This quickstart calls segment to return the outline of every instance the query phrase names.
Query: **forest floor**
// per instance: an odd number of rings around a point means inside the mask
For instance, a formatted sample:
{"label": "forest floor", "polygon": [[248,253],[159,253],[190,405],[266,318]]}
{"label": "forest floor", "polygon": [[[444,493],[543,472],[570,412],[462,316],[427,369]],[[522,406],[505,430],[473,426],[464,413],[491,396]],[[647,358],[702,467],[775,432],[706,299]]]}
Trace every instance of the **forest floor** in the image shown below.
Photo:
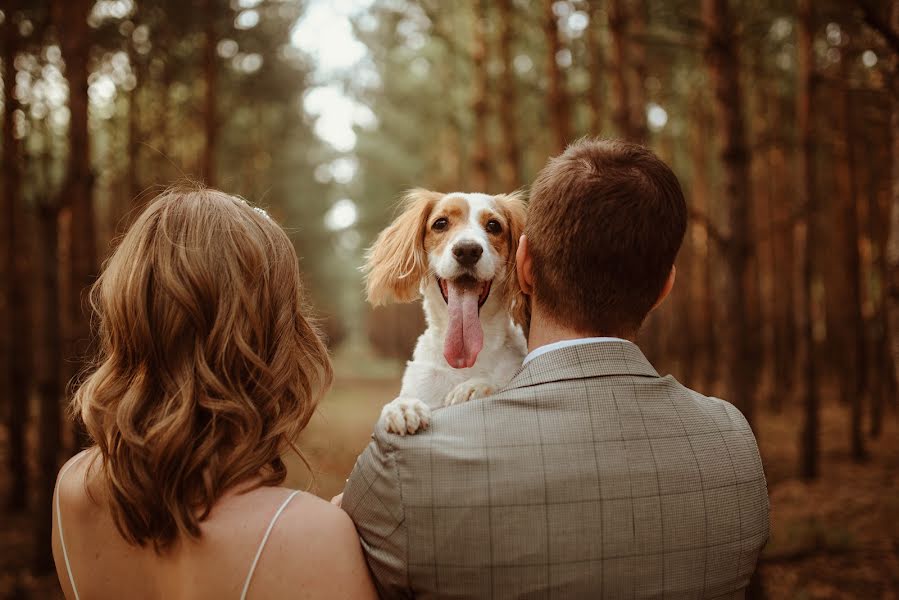
{"label": "forest floor", "polygon": [[[887,413],[881,438],[868,442],[869,460],[861,465],[853,463],[848,452],[848,408],[826,399],[821,412],[821,474],[817,481],[805,484],[796,478],[798,459],[797,447],[801,417],[798,408],[789,408],[778,414],[761,411],[757,429],[768,479],[771,502],[772,535],[762,559],[761,574],[767,598],[781,599],[870,598],[899,599],[899,425],[895,412]],[[299,443],[315,471],[313,480],[299,459],[290,458],[288,485],[310,490],[327,499],[340,491],[357,455],[368,442],[372,428],[382,405],[394,397],[399,387],[400,366],[394,364],[360,371],[356,361],[353,368],[338,363],[335,389],[325,398]],[[61,599],[54,575],[35,577],[29,574],[27,566],[32,553],[30,538],[32,519],[27,515],[11,516],[0,513],[0,598]],[[8,479],[0,472],[0,494]],[[352,372],[355,378],[340,375]]]}

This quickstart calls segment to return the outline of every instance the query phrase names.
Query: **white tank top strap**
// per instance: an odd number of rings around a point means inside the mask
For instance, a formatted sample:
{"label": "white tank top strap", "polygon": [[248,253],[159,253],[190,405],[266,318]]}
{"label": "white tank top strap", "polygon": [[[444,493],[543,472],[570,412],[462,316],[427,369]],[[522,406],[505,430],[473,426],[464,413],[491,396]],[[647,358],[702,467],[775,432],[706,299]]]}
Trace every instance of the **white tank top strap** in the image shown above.
{"label": "white tank top strap", "polygon": [[70,468],[80,461],[88,451],[84,451],[71,460],[62,470],[57,481],[57,486],[55,496],[55,509],[58,528],[58,532],[60,544],[68,577],[74,596],[75,600],[80,600],[79,595],[74,580],[69,558],[65,544],[63,531],[62,516],[60,508],[59,489],[63,479]]}
{"label": "white tank top strap", "polygon": [[285,499],[273,516],[264,535],[258,548],[246,578],[241,595],[241,600],[245,600],[256,568],[259,560],[276,522],[292,499],[299,493],[299,490],[295,490]]}

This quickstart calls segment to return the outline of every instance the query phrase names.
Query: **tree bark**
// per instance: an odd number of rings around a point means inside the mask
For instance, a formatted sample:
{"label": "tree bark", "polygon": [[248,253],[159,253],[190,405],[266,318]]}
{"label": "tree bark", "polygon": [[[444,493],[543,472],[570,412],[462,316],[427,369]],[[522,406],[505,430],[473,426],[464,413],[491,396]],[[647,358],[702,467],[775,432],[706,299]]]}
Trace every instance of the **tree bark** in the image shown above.
{"label": "tree bark", "polygon": [[214,187],[216,183],[215,157],[216,153],[218,128],[217,103],[217,90],[218,68],[217,46],[218,40],[216,29],[218,22],[218,0],[206,0],[205,42],[203,50],[205,87],[204,102],[204,125],[205,143],[201,166],[203,179],[206,185]]}
{"label": "tree bark", "polygon": [[601,8],[599,0],[588,2],[589,21],[585,36],[585,43],[588,55],[589,81],[588,99],[590,110],[590,133],[594,136],[601,136],[603,129],[602,125],[603,119],[603,84],[602,80],[603,60],[603,54],[600,41],[600,22]]}
{"label": "tree bark", "polygon": [[719,356],[727,385],[727,399],[740,409],[752,424],[756,384],[755,361],[753,340],[758,333],[750,330],[751,298],[757,297],[757,282],[750,262],[752,225],[751,194],[749,171],[750,154],[746,141],[737,49],[733,20],[727,0],[703,0],[702,5],[707,37],[707,59],[715,100],[716,123],[720,134],[720,156],[723,167],[723,202],[726,207],[722,227],[727,237],[723,251],[725,266],[718,280],[720,285],[717,295],[722,313],[717,320],[722,334]]}
{"label": "tree bark", "polygon": [[648,9],[646,0],[637,0],[633,2],[632,25],[632,33],[628,40],[629,55],[628,62],[632,66],[630,79],[632,87],[630,113],[630,125],[634,141],[644,144],[648,142],[649,134],[646,116],[647,105],[646,90],[646,83],[648,72],[645,37],[647,31]]}
{"label": "tree bark", "polygon": [[516,78],[513,66],[512,47],[514,36],[514,9],[511,0],[498,0],[497,4],[499,15],[498,23],[499,31],[499,51],[503,69],[500,94],[501,105],[498,113],[502,131],[503,141],[502,159],[499,170],[500,180],[504,191],[512,191],[521,186],[523,182],[521,171],[521,151],[518,133],[518,120]]}
{"label": "tree bark", "polygon": [[[719,346],[716,325],[714,305],[714,264],[713,255],[717,249],[712,246],[712,241],[707,224],[694,219],[691,224],[692,240],[696,245],[698,255],[692,284],[694,288],[693,296],[697,299],[697,314],[701,316],[701,321],[704,325],[700,338],[702,342],[699,352],[700,360],[693,360],[697,372],[692,379],[699,385],[710,390],[716,386],[718,379],[718,350]],[[709,179],[709,164],[706,144],[711,134],[706,110],[701,96],[697,93],[691,98],[689,145],[692,171],[691,184],[691,199],[695,211],[707,219],[712,219]]]}
{"label": "tree bark", "polygon": [[35,570],[40,573],[50,572],[53,568],[51,545],[52,502],[61,442],[61,428],[60,424],[62,387],[61,380],[59,298],[58,262],[58,212],[55,204],[42,203],[39,208],[40,251],[39,270],[41,295],[40,300],[39,336],[37,346],[39,417],[38,425],[39,451],[38,517],[37,522],[35,554]]}
{"label": "tree bark", "polygon": [[611,87],[612,95],[615,99],[614,103],[613,120],[619,136],[631,140],[635,139],[630,117],[630,97],[627,83],[626,68],[627,57],[626,52],[625,29],[628,22],[623,0],[609,0],[607,5],[608,25],[612,41],[609,56],[609,68],[612,74]]}
{"label": "tree bark", "polygon": [[812,101],[815,85],[813,70],[813,39],[814,25],[811,0],[798,0],[797,24],[798,64],[797,111],[799,196],[803,200],[806,212],[804,251],[802,261],[802,315],[801,332],[803,345],[804,421],[801,435],[800,458],[800,474],[803,479],[810,480],[818,476],[819,443],[819,402],[815,354],[813,295],[812,291],[814,271],[813,254],[817,244],[817,204],[815,192],[814,151],[812,125]]}
{"label": "tree bark", "polygon": [[[887,298],[888,302],[887,311],[889,348],[892,359],[894,381],[899,381],[899,82],[897,77],[893,77],[891,101],[892,108],[891,123],[892,149],[892,194],[890,212],[890,226],[887,244],[887,271],[884,275],[888,293]],[[892,0],[891,21],[894,30],[899,30],[899,0]],[[899,57],[893,57],[894,71],[899,70]]]}
{"label": "tree bark", "polygon": [[861,270],[860,241],[858,209],[858,185],[857,166],[853,150],[854,146],[853,109],[849,79],[849,64],[851,56],[846,48],[840,61],[841,81],[838,102],[843,133],[837,136],[841,157],[839,169],[843,183],[844,192],[838,195],[842,215],[840,220],[844,228],[844,270],[846,277],[848,295],[846,299],[844,329],[848,333],[847,345],[854,364],[849,365],[848,390],[851,416],[850,423],[850,444],[853,460],[860,462],[866,459],[867,455],[864,443],[863,426],[863,408],[868,398],[867,342],[865,334],[866,326],[863,311],[861,289],[863,282]]}
{"label": "tree bark", "polygon": [[547,105],[554,144],[553,153],[561,153],[566,147],[570,140],[570,110],[568,94],[566,88],[565,76],[558,63],[558,56],[562,48],[556,15],[553,11],[553,0],[543,0],[543,27],[547,50],[547,74],[548,80]]}
{"label": "tree bark", "polygon": [[[142,141],[141,118],[141,91],[144,87],[148,69],[147,61],[137,53],[133,42],[129,40],[128,45],[129,61],[135,77],[135,85],[129,94],[128,115],[128,193],[130,197],[127,206],[133,209],[141,192],[141,152],[140,145]],[[140,15],[138,6],[133,17],[135,22],[139,22]]]}
{"label": "tree bark", "polygon": [[795,283],[794,227],[784,225],[792,220],[795,207],[790,186],[785,185],[789,178],[790,170],[782,137],[783,100],[779,92],[772,86],[767,92],[771,109],[770,121],[771,135],[766,153],[766,164],[770,193],[770,213],[769,222],[771,242],[772,285],[773,353],[773,374],[774,388],[770,397],[772,410],[779,413],[784,405],[784,398],[790,398],[794,395],[796,369],[795,348],[797,337]]}
{"label": "tree bark", "polygon": [[7,506],[12,511],[24,510],[27,504],[28,479],[26,470],[25,431],[30,392],[31,350],[31,335],[28,293],[31,280],[28,271],[29,254],[24,245],[29,239],[23,203],[23,168],[21,143],[15,136],[13,116],[20,105],[14,93],[16,75],[14,61],[20,47],[20,37],[12,19],[13,11],[20,7],[17,1],[7,13],[7,19],[3,26],[3,87],[4,91],[2,188],[3,266],[6,283],[4,326],[7,332],[4,336],[4,352],[7,389],[3,395],[8,404],[8,465],[11,475]]}
{"label": "tree bark", "polygon": [[475,122],[473,136],[473,145],[471,158],[472,164],[472,172],[471,183],[475,190],[487,192],[489,183],[489,152],[487,135],[488,97],[487,47],[486,32],[486,0],[473,0],[474,17],[471,55],[472,59],[473,78],[471,107]]}
{"label": "tree bark", "polygon": [[89,0],[56,0],[67,34],[61,37],[63,55],[66,65],[65,75],[69,86],[69,103],[70,117],[68,167],[64,198],[68,202],[70,230],[66,236],[70,243],[70,268],[67,315],[68,319],[66,353],[72,371],[66,377],[73,376],[82,369],[89,351],[90,335],[90,316],[85,294],[97,276],[96,229],[93,196],[94,177],[91,167],[91,149],[88,118],[88,87],[90,40],[91,35],[87,18],[93,3]]}

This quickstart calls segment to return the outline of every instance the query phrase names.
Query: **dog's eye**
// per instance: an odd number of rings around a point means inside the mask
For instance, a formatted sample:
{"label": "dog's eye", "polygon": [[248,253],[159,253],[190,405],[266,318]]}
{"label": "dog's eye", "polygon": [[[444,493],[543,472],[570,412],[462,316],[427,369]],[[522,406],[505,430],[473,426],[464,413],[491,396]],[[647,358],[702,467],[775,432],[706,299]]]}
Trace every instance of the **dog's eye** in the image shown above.
{"label": "dog's eye", "polygon": [[500,223],[496,220],[489,220],[486,225],[485,228],[487,232],[495,234],[502,232],[502,227]]}
{"label": "dog's eye", "polygon": [[438,218],[432,225],[432,229],[438,231],[446,229],[448,225],[448,220],[445,218]]}

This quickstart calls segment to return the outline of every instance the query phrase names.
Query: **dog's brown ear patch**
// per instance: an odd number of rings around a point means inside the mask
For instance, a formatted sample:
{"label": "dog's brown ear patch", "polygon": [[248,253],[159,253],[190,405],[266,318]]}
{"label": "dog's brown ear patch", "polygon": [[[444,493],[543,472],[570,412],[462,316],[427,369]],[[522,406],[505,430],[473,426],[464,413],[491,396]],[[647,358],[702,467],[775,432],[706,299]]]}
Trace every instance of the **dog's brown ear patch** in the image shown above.
{"label": "dog's brown ear patch", "polygon": [[408,191],[403,198],[401,212],[389,226],[380,233],[374,244],[367,252],[365,265],[367,298],[372,305],[377,306],[393,301],[402,303],[414,301],[419,295],[419,283],[428,271],[427,257],[424,247],[424,241],[428,218],[435,204],[442,198],[443,194],[419,188]]}
{"label": "dog's brown ear patch", "polygon": [[522,292],[518,282],[515,261],[519,240],[524,231],[526,223],[527,209],[523,196],[520,192],[514,192],[509,194],[495,196],[498,210],[502,213],[508,224],[507,230],[509,237],[509,253],[507,259],[504,295],[514,322],[522,327],[526,336],[528,334],[530,319],[530,302],[526,295]]}

